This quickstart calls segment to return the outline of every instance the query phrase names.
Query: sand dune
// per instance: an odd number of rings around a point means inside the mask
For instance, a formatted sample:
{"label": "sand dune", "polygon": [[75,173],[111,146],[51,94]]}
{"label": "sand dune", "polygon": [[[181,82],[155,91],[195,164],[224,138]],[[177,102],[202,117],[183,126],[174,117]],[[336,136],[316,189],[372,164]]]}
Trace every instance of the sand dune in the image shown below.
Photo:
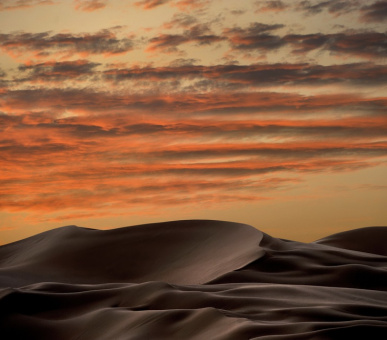
{"label": "sand dune", "polygon": [[183,284],[202,284],[221,275],[242,267],[265,254],[259,246],[263,234],[250,226],[236,223],[212,221],[179,221],[144,225],[103,231],[69,226],[56,229],[7,245],[0,247],[0,285],[18,287],[32,283],[48,281],[71,283],[139,282],[156,281]]}
{"label": "sand dune", "polygon": [[198,220],[169,222],[104,231],[74,227],[63,227],[0,247],[0,327],[3,339],[97,339],[216,339],[220,340],[257,339],[387,339],[387,260],[386,253],[387,227],[365,228],[333,235],[312,243],[302,243],[274,238],[247,225],[227,222]]}
{"label": "sand dune", "polygon": [[341,248],[382,255],[387,257],[387,248],[386,244],[387,236],[387,228],[373,227],[367,227],[343,232],[331,235],[322,239],[315,241],[315,243],[328,245],[336,247]]}

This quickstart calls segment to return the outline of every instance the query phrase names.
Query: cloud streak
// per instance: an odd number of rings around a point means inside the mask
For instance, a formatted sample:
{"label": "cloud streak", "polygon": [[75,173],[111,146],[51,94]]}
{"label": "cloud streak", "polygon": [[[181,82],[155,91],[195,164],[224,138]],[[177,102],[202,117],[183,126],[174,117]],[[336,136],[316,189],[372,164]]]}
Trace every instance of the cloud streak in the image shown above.
{"label": "cloud streak", "polygon": [[207,25],[195,25],[186,30],[181,34],[162,34],[149,40],[149,44],[146,51],[152,52],[160,50],[167,53],[172,52],[176,52],[178,46],[189,43],[193,43],[199,46],[208,45],[226,40],[226,38],[213,34]]}
{"label": "cloud streak", "polygon": [[72,110],[78,114],[89,113],[101,113],[107,110],[113,113],[136,111],[152,115],[156,112],[161,115],[165,114],[200,113],[209,115],[228,116],[240,113],[260,113],[271,112],[288,113],[292,112],[304,115],[331,110],[343,109],[362,112],[363,111],[369,114],[377,114],[386,109],[387,99],[383,97],[369,98],[362,98],[357,95],[326,95],[306,96],[289,93],[263,92],[245,92],[235,93],[231,96],[226,93],[215,93],[197,94],[181,93],[173,96],[166,94],[145,95],[141,94],[113,94],[106,92],[97,92],[85,89],[66,88],[62,89],[57,89],[16,90],[5,92],[0,102],[0,109],[4,112],[22,112],[26,110],[41,111],[50,110],[54,113],[60,114],[67,110]]}
{"label": "cloud streak", "polygon": [[257,4],[258,8],[257,12],[279,12],[284,11],[287,7],[288,9],[288,5],[283,2],[284,1],[278,0],[273,0],[269,1],[256,1],[256,6]]}
{"label": "cloud streak", "polygon": [[[237,28],[227,29],[223,32],[228,38],[234,50],[255,50],[270,51],[277,50],[286,46],[290,47],[294,53],[308,53],[315,50],[327,51],[334,54],[353,55],[357,57],[372,58],[384,58],[387,54],[386,37],[386,33],[377,32],[345,33],[341,33],[325,34],[321,33],[311,34],[290,34],[282,36],[273,34],[270,32],[282,27],[281,25],[265,25],[256,23],[247,28]],[[259,29],[261,25],[263,29]]]}
{"label": "cloud streak", "polygon": [[34,33],[16,33],[0,34],[0,46],[3,51],[18,60],[23,59],[28,55],[38,59],[50,58],[58,56],[63,57],[71,57],[76,54],[86,57],[86,56],[95,54],[114,55],[126,53],[133,49],[133,41],[128,38],[118,39],[113,30],[104,29],[96,33],[73,34],[69,33],[65,33],[51,34],[50,32]]}
{"label": "cloud streak", "polygon": [[153,9],[157,7],[167,3],[171,1],[169,0],[143,0],[135,2],[135,5],[147,10]]}
{"label": "cloud streak", "polygon": [[216,65],[212,66],[190,65],[186,65],[174,67],[160,67],[156,68],[152,67],[125,69],[111,69],[104,71],[104,77],[108,80],[112,80],[118,82],[132,80],[146,80],[160,81],[174,79],[204,79],[213,81],[214,88],[223,86],[226,88],[233,84],[239,84],[242,86],[262,86],[285,85],[320,85],[338,83],[357,84],[368,85],[385,83],[387,80],[387,72],[384,65],[377,65],[369,63],[354,63],[338,65],[331,65],[327,66],[303,63],[305,64],[261,64],[239,65]]}
{"label": "cloud streak", "polygon": [[91,12],[93,11],[102,9],[106,7],[106,1],[100,0],[74,0],[75,5],[75,9],[87,12]]}
{"label": "cloud streak", "polygon": [[91,76],[95,74],[95,68],[101,64],[95,63],[84,60],[76,60],[78,61],[48,62],[34,64],[20,65],[18,69],[25,75],[26,72],[28,74],[21,79],[17,81],[44,82],[49,82],[53,81],[55,82],[88,76]]}
{"label": "cloud streak", "polygon": [[307,0],[304,0],[297,3],[296,8],[299,10],[304,12],[309,15],[313,15],[318,14],[326,10],[331,14],[336,15],[341,15],[350,12],[351,10],[355,10],[359,8],[359,1],[355,0],[341,0],[339,1],[335,0],[331,0],[319,1],[315,2]]}
{"label": "cloud streak", "polygon": [[8,10],[12,10],[23,9],[35,6],[44,5],[50,5],[55,3],[54,1],[50,0],[2,0],[0,3],[0,11]]}

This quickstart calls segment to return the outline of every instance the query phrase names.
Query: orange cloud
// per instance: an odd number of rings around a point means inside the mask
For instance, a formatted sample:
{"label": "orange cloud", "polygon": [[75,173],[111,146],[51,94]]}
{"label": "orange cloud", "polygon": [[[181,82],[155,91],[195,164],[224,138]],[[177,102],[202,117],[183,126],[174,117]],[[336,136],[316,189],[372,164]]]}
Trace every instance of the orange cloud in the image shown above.
{"label": "orange cloud", "polygon": [[[205,202],[210,205],[218,202],[247,201],[270,199],[271,192],[298,185],[302,179],[301,174],[309,172],[332,172],[353,170],[377,164],[387,156],[387,144],[383,141],[387,133],[387,121],[383,115],[356,116],[339,119],[285,119],[287,113],[297,105],[306,112],[349,105],[356,107],[364,104],[373,107],[381,101],[385,107],[385,99],[338,95],[306,97],[295,95],[272,93],[247,93],[230,96],[218,94],[193,96],[180,94],[161,97],[129,97],[124,95],[62,90],[9,92],[3,99],[11,110],[18,107],[24,110],[44,106],[46,111],[24,114],[0,114],[0,124],[6,133],[0,142],[3,165],[0,171],[0,208],[6,211],[40,211],[44,214],[61,213],[62,219],[90,215],[90,210],[98,209],[102,215],[105,210],[155,206],[174,206],[178,204]],[[277,110],[286,112],[284,119],[269,119],[231,120],[216,111],[220,108],[237,112],[242,108],[238,103],[256,106],[264,105],[269,115]],[[58,118],[54,112],[64,105],[83,110],[82,116]],[[179,120],[170,120],[167,116],[154,114],[156,106],[170,113],[174,111],[187,113]],[[150,110],[143,122],[128,112],[129,106],[134,110]],[[196,115],[197,110],[215,110],[208,117],[199,119]],[[121,112],[113,113],[117,105],[123,108]],[[95,116],[98,105],[102,112]],[[77,216],[70,212],[74,209],[78,211]]]}
{"label": "orange cloud", "polygon": [[175,6],[179,8],[180,10],[185,11],[200,9],[201,9],[207,6],[210,2],[209,0],[180,0],[175,3]]}
{"label": "orange cloud", "polygon": [[135,5],[147,10],[157,7],[169,2],[171,0],[143,0],[135,2]]}

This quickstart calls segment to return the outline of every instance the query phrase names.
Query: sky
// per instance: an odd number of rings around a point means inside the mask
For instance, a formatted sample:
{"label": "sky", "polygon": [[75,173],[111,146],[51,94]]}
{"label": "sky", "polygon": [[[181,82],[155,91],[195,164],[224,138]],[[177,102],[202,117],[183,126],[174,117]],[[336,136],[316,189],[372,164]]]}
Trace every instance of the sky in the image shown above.
{"label": "sky", "polygon": [[247,223],[273,236],[308,242],[336,232],[368,226],[387,225],[387,58],[387,1],[333,0],[304,1],[300,0],[211,0],[0,0],[0,244],[12,242],[52,228],[69,225],[106,229],[153,222],[183,219],[213,219]]}

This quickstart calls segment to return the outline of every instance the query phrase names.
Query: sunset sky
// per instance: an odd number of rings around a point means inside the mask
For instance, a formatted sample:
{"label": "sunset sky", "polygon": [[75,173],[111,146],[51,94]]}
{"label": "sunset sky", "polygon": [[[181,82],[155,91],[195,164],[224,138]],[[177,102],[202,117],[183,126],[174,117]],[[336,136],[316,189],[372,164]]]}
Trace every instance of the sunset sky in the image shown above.
{"label": "sunset sky", "polygon": [[102,229],[177,219],[216,219],[247,223],[271,235],[302,241],[310,241],[339,231],[374,225],[387,225],[387,1],[335,0],[312,1],[158,0],[0,0],[0,245],[50,229],[69,224]]}

